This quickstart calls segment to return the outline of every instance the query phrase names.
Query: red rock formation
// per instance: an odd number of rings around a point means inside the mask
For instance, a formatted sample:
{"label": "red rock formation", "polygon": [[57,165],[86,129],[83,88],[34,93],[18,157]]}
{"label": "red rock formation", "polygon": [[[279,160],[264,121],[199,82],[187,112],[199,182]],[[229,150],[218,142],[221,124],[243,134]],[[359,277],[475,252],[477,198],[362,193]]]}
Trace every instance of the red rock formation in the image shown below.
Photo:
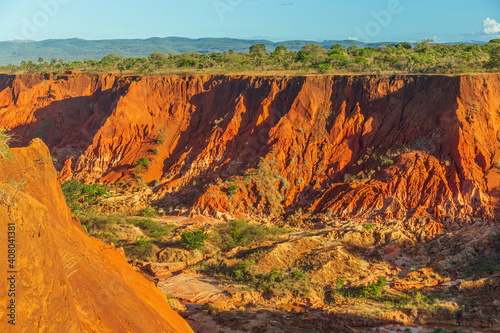
{"label": "red rock formation", "polygon": [[16,245],[16,313],[17,317],[15,327],[7,323],[6,308],[11,298],[6,295],[7,287],[6,272],[12,270],[7,268],[7,251],[2,252],[0,303],[0,332],[192,332],[186,322],[168,306],[166,298],[154,285],[132,269],[125,259],[123,251],[110,246],[103,246],[98,240],[88,237],[67,207],[47,147],[39,140],[34,140],[28,148],[13,149],[13,157],[10,161],[0,160],[0,244],[7,244],[8,223],[16,223],[15,241]]}
{"label": "red rock formation", "polygon": [[[274,78],[235,76],[153,77],[136,79],[111,76],[92,77],[76,74],[57,77],[40,75],[0,76],[0,126],[7,126],[17,133],[22,145],[34,135],[42,136],[63,168],[65,177],[109,183],[140,180],[155,185],[155,194],[148,199],[162,206],[191,205],[200,213],[222,216],[227,213],[236,216],[286,216],[301,209],[304,216],[329,216],[383,219],[407,219],[409,228],[429,236],[448,228],[454,228],[471,218],[492,219],[494,206],[500,196],[497,181],[500,175],[494,166],[500,161],[500,75],[454,76],[397,76],[385,78],[374,76],[322,76]],[[134,163],[145,156],[149,159],[150,169],[136,170]]]}

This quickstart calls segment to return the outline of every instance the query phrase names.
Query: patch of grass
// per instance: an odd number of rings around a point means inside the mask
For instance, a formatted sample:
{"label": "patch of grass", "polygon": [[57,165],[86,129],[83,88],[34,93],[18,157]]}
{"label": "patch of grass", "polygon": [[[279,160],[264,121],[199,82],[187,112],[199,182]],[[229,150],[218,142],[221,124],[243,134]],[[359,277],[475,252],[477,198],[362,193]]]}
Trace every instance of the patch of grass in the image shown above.
{"label": "patch of grass", "polygon": [[89,214],[91,213],[79,216],[82,226],[87,233],[96,234],[101,232],[110,230],[110,228],[118,222],[118,217],[96,214]]}
{"label": "patch of grass", "polygon": [[149,237],[155,238],[159,238],[168,234],[173,228],[173,226],[166,226],[160,223],[154,221],[150,219],[143,219],[139,220],[129,220],[129,222],[131,222],[136,226],[143,230]]}
{"label": "patch of grass", "polygon": [[96,238],[105,239],[115,236],[115,234],[108,232],[102,231],[104,232],[99,233]]}
{"label": "patch of grass", "polygon": [[285,229],[277,227],[268,228],[258,225],[251,225],[245,220],[232,220],[227,226],[220,229],[213,235],[212,240],[220,247],[227,250],[240,246],[246,247],[270,235],[279,235],[285,233]]}

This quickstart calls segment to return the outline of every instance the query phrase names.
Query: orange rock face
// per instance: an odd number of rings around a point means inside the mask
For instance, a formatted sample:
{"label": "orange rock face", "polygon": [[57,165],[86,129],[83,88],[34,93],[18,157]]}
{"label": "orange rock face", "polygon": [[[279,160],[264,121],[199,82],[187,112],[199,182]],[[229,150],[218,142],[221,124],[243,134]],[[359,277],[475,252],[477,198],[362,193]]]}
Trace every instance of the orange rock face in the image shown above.
{"label": "orange rock face", "polygon": [[[7,126],[17,135],[20,145],[25,144],[34,136],[42,137],[58,160],[64,179],[72,177],[90,182],[114,183],[143,181],[155,188],[150,202],[163,207],[187,206],[202,214],[215,216],[286,217],[301,210],[302,216],[367,218],[377,220],[404,219],[410,228],[431,236],[476,218],[493,220],[498,203],[500,174],[496,166],[500,161],[500,75],[450,76],[397,76],[386,78],[374,76],[322,76],[277,78],[233,76],[216,76],[124,78],[107,75],[96,77],[74,74],[60,76],[39,75],[0,76],[0,126]],[[148,158],[150,168],[137,169],[133,165],[141,158]]]}
{"label": "orange rock face", "polygon": [[[7,251],[3,251],[0,297],[0,332],[192,332],[186,322],[169,307],[165,297],[154,285],[132,269],[125,259],[123,251],[110,246],[103,246],[98,240],[88,237],[82,229],[78,220],[74,219],[66,205],[47,147],[39,140],[34,140],[27,148],[13,149],[13,159],[0,161],[0,244],[7,244],[9,223],[15,224],[16,261],[14,269],[7,267]],[[11,299],[15,299],[16,308],[15,327],[7,322],[7,307]],[[17,271],[14,283],[15,297],[5,293],[12,287],[11,281],[7,282],[5,273],[12,270]]]}

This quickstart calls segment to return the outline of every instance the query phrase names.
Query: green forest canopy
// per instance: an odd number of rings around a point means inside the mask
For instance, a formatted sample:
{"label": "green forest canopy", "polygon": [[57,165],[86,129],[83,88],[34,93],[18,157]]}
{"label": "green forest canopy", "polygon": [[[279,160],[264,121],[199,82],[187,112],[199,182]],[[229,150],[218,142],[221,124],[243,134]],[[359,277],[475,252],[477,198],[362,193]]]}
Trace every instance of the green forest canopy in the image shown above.
{"label": "green forest canopy", "polygon": [[46,60],[39,57],[38,62],[22,61],[20,65],[0,66],[0,71],[7,73],[53,72],[75,70],[91,73],[118,72],[139,75],[147,75],[213,73],[273,72],[326,73],[378,73],[383,72],[406,73],[440,73],[444,74],[494,72],[500,70],[500,38],[483,45],[454,44],[450,45],[434,43],[430,40],[424,40],[413,45],[405,42],[394,45],[383,45],[376,48],[372,47],[358,48],[355,44],[345,48],[342,44],[337,44],[328,49],[318,44],[306,44],[299,52],[291,51],[281,45],[269,52],[264,44],[259,43],[251,46],[248,52],[235,53],[234,51],[202,54],[193,51],[181,54],[154,52],[148,57],[136,58],[126,58],[114,53],[105,56],[100,60],[66,61],[54,59]]}

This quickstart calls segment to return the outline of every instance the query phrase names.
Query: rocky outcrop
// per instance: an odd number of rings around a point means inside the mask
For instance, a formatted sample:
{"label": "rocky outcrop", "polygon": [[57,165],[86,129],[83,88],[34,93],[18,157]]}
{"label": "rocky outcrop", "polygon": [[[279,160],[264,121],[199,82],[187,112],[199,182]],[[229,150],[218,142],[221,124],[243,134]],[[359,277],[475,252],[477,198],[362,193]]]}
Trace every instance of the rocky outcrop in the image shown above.
{"label": "rocky outcrop", "polygon": [[[186,322],[168,306],[166,297],[127,263],[122,249],[102,245],[98,240],[88,237],[76,218],[72,216],[65,202],[48,149],[41,140],[33,140],[28,148],[12,149],[13,157],[9,160],[0,160],[0,244],[8,244],[7,237],[15,236],[15,267],[6,267],[7,251],[3,251],[2,274],[15,270],[15,297],[5,293],[13,287],[10,281],[8,286],[6,276],[2,276],[0,292],[0,332],[192,332]],[[8,324],[6,312],[11,299],[15,299],[16,309],[15,326]],[[9,224],[15,225],[15,234],[7,234]]]}
{"label": "rocky outcrop", "polygon": [[[59,77],[49,74],[0,76],[0,126],[8,126],[17,136],[21,145],[34,135],[43,138],[59,162],[62,177],[108,183],[127,182],[148,184],[154,189],[144,201],[166,208],[193,207],[197,213],[221,217],[288,218],[293,215],[300,218],[369,218],[375,221],[406,220],[408,229],[431,236],[447,229],[457,228],[473,219],[493,220],[499,196],[500,128],[500,75],[448,76],[334,76],[278,77],[214,76],[126,78],[109,75],[94,77],[78,74],[67,74]],[[136,161],[147,157],[149,167],[135,167]]]}

